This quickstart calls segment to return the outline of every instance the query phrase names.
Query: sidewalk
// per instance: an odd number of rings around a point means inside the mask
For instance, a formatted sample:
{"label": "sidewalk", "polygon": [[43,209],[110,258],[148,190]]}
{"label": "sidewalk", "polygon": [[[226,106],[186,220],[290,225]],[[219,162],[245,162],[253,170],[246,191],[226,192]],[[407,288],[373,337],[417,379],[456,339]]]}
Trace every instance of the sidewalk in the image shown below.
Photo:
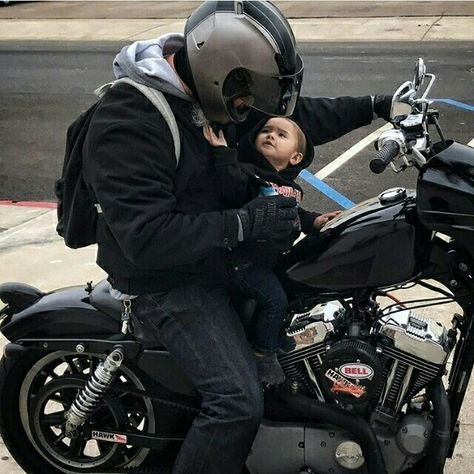
{"label": "sidewalk", "polygon": [[[282,1],[277,3],[289,19],[299,42],[325,41],[474,41],[474,2],[445,2],[346,1]],[[200,2],[179,1],[171,2],[35,2],[19,3],[0,10],[0,41],[131,41],[148,39],[170,32],[183,32],[185,19]]]}

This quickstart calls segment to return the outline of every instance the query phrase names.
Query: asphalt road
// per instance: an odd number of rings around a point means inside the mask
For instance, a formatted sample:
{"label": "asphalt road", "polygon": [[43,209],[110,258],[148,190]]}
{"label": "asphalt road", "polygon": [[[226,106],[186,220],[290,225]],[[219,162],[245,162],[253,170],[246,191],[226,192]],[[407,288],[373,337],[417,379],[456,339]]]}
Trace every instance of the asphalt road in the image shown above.
{"label": "asphalt road", "polygon": [[[122,44],[67,43],[62,45],[48,43],[1,43],[0,48],[0,199],[27,200],[53,200],[53,183],[60,172],[63,157],[65,134],[69,123],[95,99],[92,92],[98,85],[113,79],[110,63]],[[382,93],[391,94],[403,81],[411,79],[414,62],[419,56],[424,57],[429,71],[435,73],[438,79],[430,96],[438,98],[449,98],[468,104],[474,104],[474,43],[448,43],[301,44],[301,49],[306,67],[303,94],[317,96],[361,95]],[[416,175],[414,169],[397,176],[389,171],[376,177],[369,172],[368,165],[374,149],[369,146],[324,181],[355,203],[396,185],[415,187]],[[474,112],[437,102],[446,136],[466,144],[474,138]],[[316,158],[309,171],[315,173],[372,131],[383,125],[383,120],[377,120],[371,125],[353,132],[335,142],[317,148]],[[306,194],[305,205],[308,209],[327,210],[341,207],[304,183]]]}

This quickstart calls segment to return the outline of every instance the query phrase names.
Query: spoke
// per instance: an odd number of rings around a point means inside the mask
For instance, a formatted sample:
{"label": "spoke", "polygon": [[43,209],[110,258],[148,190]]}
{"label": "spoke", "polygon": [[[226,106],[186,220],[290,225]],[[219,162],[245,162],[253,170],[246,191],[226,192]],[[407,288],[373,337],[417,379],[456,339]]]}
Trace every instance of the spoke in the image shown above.
{"label": "spoke", "polygon": [[76,389],[72,389],[68,388],[69,389],[61,389],[60,392],[62,394],[63,398],[64,401],[67,406],[70,407],[75,399],[78,392]]}
{"label": "spoke", "polygon": [[75,363],[73,359],[69,357],[67,358],[65,357],[61,359],[68,365],[68,366],[72,374],[76,374],[80,373],[80,372]]}
{"label": "spoke", "polygon": [[63,397],[59,396],[54,396],[54,395],[49,398],[49,401],[52,401],[60,404],[64,406],[66,405],[66,402]]}
{"label": "spoke", "polygon": [[60,411],[48,414],[44,414],[41,419],[40,422],[48,426],[55,426],[60,425],[65,422],[64,413],[65,415],[65,410],[61,411]]}
{"label": "spoke", "polygon": [[57,446],[65,437],[65,434],[62,433],[54,440],[53,445]]}
{"label": "spoke", "polygon": [[100,456],[103,456],[106,451],[105,449],[104,451],[104,443],[103,443],[96,441],[96,443],[99,453]]}
{"label": "spoke", "polygon": [[89,362],[89,366],[91,373],[92,374],[95,370],[97,366],[97,360],[93,357],[91,357]]}
{"label": "spoke", "polygon": [[58,377],[58,376],[55,372],[51,370],[47,370],[43,369],[40,373],[46,378],[50,377],[53,379],[59,378]]}
{"label": "spoke", "polygon": [[87,443],[87,440],[83,440],[85,439],[78,437],[72,439],[68,450],[68,455],[70,455],[76,457],[80,457],[84,452],[85,447]]}

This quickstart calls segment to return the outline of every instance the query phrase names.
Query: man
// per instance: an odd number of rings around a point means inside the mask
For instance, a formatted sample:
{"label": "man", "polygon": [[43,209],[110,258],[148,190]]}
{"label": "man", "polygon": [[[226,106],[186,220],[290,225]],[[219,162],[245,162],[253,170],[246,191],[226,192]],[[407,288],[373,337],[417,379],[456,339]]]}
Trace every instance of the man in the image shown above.
{"label": "man", "polygon": [[[117,85],[106,94],[93,117],[84,146],[84,177],[102,210],[98,223],[98,263],[109,275],[109,281],[118,294],[134,295],[133,313],[144,325],[149,338],[161,341],[189,376],[202,396],[202,406],[184,442],[173,468],[175,474],[240,474],[262,417],[263,400],[253,355],[248,346],[238,317],[229,302],[223,254],[243,240],[279,240],[290,235],[297,212],[294,200],[278,196],[257,199],[238,210],[222,210],[212,180],[209,148],[201,129],[208,121],[222,125],[232,121],[239,124],[236,128],[237,138],[265,114],[290,115],[298,99],[303,69],[290,26],[276,7],[269,2],[209,1],[198,8],[187,21],[184,35],[168,35],[153,41],[136,43],[123,49],[114,62],[116,77],[126,76],[163,91],[175,116],[180,133],[181,153],[178,167],[172,137],[165,120],[141,93],[126,84]],[[316,144],[330,140],[372,120],[373,112],[371,97],[335,100],[301,99],[295,111],[298,120],[317,130]]]}

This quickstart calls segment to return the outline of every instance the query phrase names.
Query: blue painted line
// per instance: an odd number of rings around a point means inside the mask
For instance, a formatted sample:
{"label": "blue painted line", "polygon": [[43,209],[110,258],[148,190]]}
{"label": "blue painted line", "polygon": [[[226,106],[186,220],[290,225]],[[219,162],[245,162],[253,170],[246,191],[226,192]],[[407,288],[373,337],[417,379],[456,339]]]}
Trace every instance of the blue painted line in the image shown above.
{"label": "blue painted line", "polygon": [[303,179],[322,193],[345,209],[352,208],[355,204],[347,198],[325,183],[306,170],[302,170],[299,175]]}
{"label": "blue painted line", "polygon": [[463,103],[456,100],[443,98],[438,98],[440,99],[435,99],[435,102],[442,102],[455,107],[474,112],[474,106],[472,105]]}

